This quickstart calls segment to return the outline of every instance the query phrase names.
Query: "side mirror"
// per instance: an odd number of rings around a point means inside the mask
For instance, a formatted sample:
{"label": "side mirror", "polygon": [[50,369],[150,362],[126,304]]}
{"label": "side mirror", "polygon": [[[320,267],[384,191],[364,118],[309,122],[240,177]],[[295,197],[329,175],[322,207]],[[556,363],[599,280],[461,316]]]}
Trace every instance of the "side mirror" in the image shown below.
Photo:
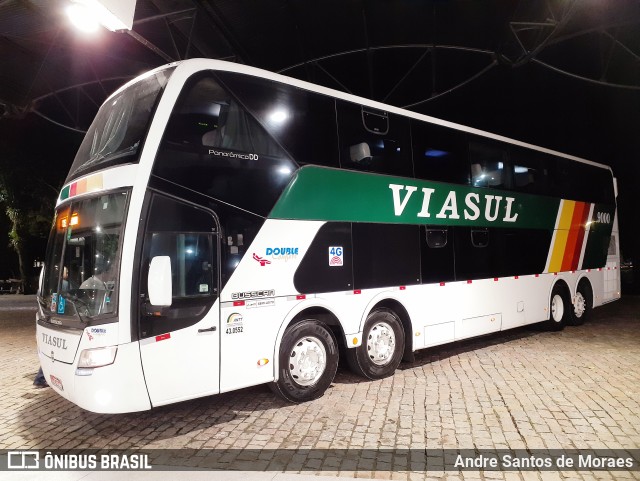
{"label": "side mirror", "polygon": [[169,256],[157,256],[151,259],[148,275],[148,291],[150,304],[154,306],[171,306],[172,302],[172,283],[171,262]]}

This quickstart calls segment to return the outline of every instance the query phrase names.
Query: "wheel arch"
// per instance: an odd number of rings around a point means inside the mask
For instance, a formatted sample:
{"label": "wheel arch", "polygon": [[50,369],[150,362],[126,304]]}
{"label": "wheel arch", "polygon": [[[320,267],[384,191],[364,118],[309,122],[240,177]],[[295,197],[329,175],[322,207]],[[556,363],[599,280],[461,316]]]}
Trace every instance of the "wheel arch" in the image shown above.
{"label": "wheel arch", "polygon": [[276,338],[274,346],[273,361],[274,380],[278,380],[279,364],[279,355],[278,355],[284,334],[289,328],[297,323],[306,319],[315,319],[321,322],[331,329],[337,341],[339,350],[346,347],[345,335],[344,330],[337,315],[327,306],[310,302],[306,302],[299,305],[291,311],[285,318],[281,325]]}
{"label": "wheel arch", "polygon": [[404,331],[405,337],[403,359],[405,361],[411,362],[414,360],[413,345],[413,330],[410,315],[402,303],[394,298],[388,297],[377,301],[366,311],[366,315],[363,320],[361,326],[361,331],[364,327],[364,323],[370,314],[377,309],[384,308],[391,310],[399,317]]}
{"label": "wheel arch", "polygon": [[574,296],[582,285],[586,286],[587,290],[590,297],[586,300],[589,302],[589,308],[593,308],[595,300],[594,297],[594,292],[593,285],[589,277],[584,273],[578,280],[575,286]]}
{"label": "wheel arch", "polygon": [[[549,302],[551,300],[551,296],[555,288],[559,287],[565,290],[569,297],[570,302],[573,298],[574,292],[570,287],[566,279],[561,278],[557,278],[551,285],[547,297]],[[547,320],[551,320],[551,312],[549,309]]]}

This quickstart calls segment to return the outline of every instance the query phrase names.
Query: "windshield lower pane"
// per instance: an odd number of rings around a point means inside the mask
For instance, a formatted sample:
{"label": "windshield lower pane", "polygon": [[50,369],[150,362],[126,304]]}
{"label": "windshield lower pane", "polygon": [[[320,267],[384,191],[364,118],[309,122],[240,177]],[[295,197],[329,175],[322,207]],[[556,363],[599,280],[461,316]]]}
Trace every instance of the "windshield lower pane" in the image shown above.
{"label": "windshield lower pane", "polygon": [[169,68],[151,74],[108,100],[101,106],[84,139],[73,162],[67,181],[95,170],[113,165],[137,161],[139,151],[146,134],[154,109],[173,69]]}
{"label": "windshield lower pane", "polygon": [[122,227],[128,196],[128,192],[117,192],[93,198],[80,200],[57,210],[49,241],[43,287],[40,301],[45,312],[50,316],[52,321],[61,324],[85,323],[99,316],[103,317],[114,314],[116,309]]}

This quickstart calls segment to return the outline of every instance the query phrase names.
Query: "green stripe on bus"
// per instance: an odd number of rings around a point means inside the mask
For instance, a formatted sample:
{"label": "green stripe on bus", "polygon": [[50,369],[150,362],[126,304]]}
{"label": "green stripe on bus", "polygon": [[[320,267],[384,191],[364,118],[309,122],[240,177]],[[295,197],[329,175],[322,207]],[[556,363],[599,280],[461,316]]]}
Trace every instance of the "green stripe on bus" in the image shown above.
{"label": "green stripe on bus", "polygon": [[278,201],[270,214],[271,218],[284,219],[442,225],[460,225],[484,227],[503,227],[553,229],[555,225],[560,199],[543,196],[449,184],[312,166],[306,166],[299,170]]}
{"label": "green stripe on bus", "polygon": [[65,200],[69,197],[70,191],[70,185],[68,185],[62,189],[60,196],[60,200]]}

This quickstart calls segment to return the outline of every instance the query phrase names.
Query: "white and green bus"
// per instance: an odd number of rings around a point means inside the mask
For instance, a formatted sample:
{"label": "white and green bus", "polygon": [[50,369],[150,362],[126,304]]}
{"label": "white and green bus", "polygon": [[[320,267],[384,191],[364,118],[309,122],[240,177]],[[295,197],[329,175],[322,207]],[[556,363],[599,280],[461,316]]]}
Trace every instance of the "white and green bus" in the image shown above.
{"label": "white and green bus", "polygon": [[110,413],[131,412],[265,383],[286,400],[299,403],[320,397],[333,381],[341,354],[354,372],[372,380],[389,376],[417,350],[542,321],[552,330],[583,323],[591,309],[620,297],[615,182],[610,167],[242,65],[197,58],[159,68],[129,82],[106,100],[88,131],[58,199],[40,288],[37,336],[39,356],[47,381],[58,393],[86,410]]}

